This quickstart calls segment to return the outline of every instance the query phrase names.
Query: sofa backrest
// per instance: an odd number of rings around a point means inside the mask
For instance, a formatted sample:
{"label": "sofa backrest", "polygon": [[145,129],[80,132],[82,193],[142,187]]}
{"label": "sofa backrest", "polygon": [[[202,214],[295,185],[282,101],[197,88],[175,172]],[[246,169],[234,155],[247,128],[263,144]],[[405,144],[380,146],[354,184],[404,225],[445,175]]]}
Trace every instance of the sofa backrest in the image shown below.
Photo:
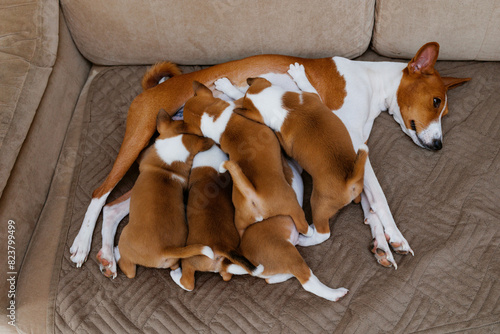
{"label": "sofa backrest", "polygon": [[150,64],[162,60],[168,60],[178,64],[213,64],[257,54],[273,53],[309,57],[323,57],[337,55],[353,58],[361,54],[369,47],[373,25],[375,0],[313,0],[309,1],[295,0],[254,0],[250,1],[242,0],[127,1],[119,0],[92,1],[61,0],[64,15],[76,44],[84,56],[95,64],[104,65],[135,64]]}
{"label": "sofa backrest", "polygon": [[441,44],[439,60],[500,60],[500,1],[496,0],[418,0],[377,0],[376,7],[376,16],[373,37],[373,49],[378,53],[389,57],[406,58],[411,58],[423,43],[435,40]]}

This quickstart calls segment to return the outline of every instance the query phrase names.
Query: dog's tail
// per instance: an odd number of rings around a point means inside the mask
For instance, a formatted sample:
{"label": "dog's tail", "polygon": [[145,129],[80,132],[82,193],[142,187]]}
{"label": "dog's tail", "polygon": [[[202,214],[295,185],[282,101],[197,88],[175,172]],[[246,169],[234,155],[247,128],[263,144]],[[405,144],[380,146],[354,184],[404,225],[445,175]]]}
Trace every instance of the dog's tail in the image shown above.
{"label": "dog's tail", "polygon": [[245,198],[246,200],[250,202],[257,211],[261,209],[261,204],[257,195],[256,190],[254,186],[243,172],[240,167],[236,162],[229,160],[222,162],[219,168],[219,172],[223,173],[227,170],[231,175],[233,183]]}
{"label": "dog's tail", "polygon": [[[238,251],[234,250],[227,251],[219,251],[226,259],[222,262],[221,270],[229,273],[233,274],[237,272],[236,274],[249,274],[254,276],[262,273],[264,269],[262,265],[256,266]],[[230,266],[232,269],[231,271]]]}
{"label": "dog's tail", "polygon": [[368,157],[368,149],[367,145],[363,144],[358,148],[357,155],[355,161],[353,170],[350,178],[347,183],[348,189],[352,189],[352,199],[358,204],[360,200],[360,195],[363,189],[364,176],[365,168],[366,161]]}
{"label": "dog's tail", "polygon": [[179,68],[174,64],[170,62],[165,61],[163,62],[159,62],[154,65],[150,68],[148,70],[145,74],[142,80],[142,87],[144,91],[153,87],[159,84],[161,79],[165,77],[178,75],[182,74]]}
{"label": "dog's tail", "polygon": [[209,247],[204,245],[198,244],[189,245],[184,247],[166,247],[163,252],[163,256],[166,258],[186,258],[198,255],[203,255],[208,257],[213,260],[215,257],[213,250]]}

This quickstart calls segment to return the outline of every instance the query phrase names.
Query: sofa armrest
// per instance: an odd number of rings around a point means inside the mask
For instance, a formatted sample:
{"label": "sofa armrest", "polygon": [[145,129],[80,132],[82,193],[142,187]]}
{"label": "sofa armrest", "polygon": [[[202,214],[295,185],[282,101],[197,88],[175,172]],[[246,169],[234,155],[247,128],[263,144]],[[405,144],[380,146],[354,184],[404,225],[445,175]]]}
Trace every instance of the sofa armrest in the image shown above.
{"label": "sofa armrest", "polygon": [[[45,80],[40,80],[38,90],[42,91],[40,103],[22,106],[24,110],[33,114],[33,119],[28,126],[27,134],[20,148],[0,199],[0,218],[2,229],[0,233],[0,244],[7,245],[7,223],[10,219],[15,222],[15,268],[11,271],[18,272],[16,294],[16,319],[22,312],[22,308],[34,305],[31,299],[29,304],[25,303],[27,281],[41,289],[29,290],[30,298],[43,293],[44,284],[39,283],[45,273],[44,268],[54,258],[44,259],[44,265],[35,272],[26,269],[28,275],[23,275],[25,269],[23,259],[29,258],[29,244],[38,238],[32,236],[38,228],[40,214],[44,206],[71,117],[82,88],[88,76],[90,65],[80,54],[74,44],[61,14],[55,16],[59,36],[57,49],[54,53],[54,65],[48,69],[50,76]],[[9,301],[7,297],[9,286],[2,284],[0,289],[1,315],[5,320],[5,314]],[[31,311],[28,318],[39,324],[40,317],[46,316]],[[0,264],[1,268],[7,268],[6,257],[0,256]],[[5,282],[6,270],[3,270],[0,279]],[[58,231],[56,226],[53,231],[54,238],[58,237]],[[32,97],[20,95],[21,102]],[[27,330],[37,332],[40,328],[34,327]],[[0,324],[0,332],[3,328],[3,320]],[[47,273],[52,273],[51,268],[47,268]],[[51,225],[50,220],[42,223]],[[56,0],[56,10],[60,10]],[[30,94],[24,91],[20,94]],[[6,329],[13,329],[7,325]],[[35,85],[37,81],[30,83]]]}

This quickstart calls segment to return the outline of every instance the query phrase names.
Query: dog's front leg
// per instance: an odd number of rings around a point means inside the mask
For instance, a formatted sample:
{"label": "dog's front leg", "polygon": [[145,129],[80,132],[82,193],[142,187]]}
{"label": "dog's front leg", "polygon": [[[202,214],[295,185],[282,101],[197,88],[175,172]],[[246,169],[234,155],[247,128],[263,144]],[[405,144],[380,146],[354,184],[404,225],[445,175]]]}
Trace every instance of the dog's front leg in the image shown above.
{"label": "dog's front leg", "polygon": [[388,242],[396,252],[402,254],[413,253],[408,243],[399,230],[390,211],[388,204],[382,189],[377,179],[369,160],[368,158],[365,166],[364,189],[362,196],[362,204],[365,217],[365,223],[370,225],[372,231],[373,241],[372,251],[380,264],[387,266],[393,265],[397,269],[397,265],[390,251]]}

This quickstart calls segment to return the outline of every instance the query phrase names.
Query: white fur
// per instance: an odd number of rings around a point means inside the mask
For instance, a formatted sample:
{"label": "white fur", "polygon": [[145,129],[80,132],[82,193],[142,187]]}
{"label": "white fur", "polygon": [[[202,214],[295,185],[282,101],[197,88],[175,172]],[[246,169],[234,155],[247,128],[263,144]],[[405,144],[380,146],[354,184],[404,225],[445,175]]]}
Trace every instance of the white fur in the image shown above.
{"label": "white fur", "polygon": [[166,164],[170,165],[175,161],[179,161],[186,162],[190,154],[184,145],[182,141],[182,134],[174,137],[162,139],[157,139],[154,145],[158,155]]}
{"label": "white fur", "polygon": [[288,164],[291,168],[293,173],[292,186],[293,190],[295,191],[298,202],[301,207],[303,204],[303,200],[304,186],[301,174],[302,170],[302,169],[299,165],[295,160],[289,159],[287,158],[286,160]]}
{"label": "white fur", "polygon": [[215,260],[215,256],[213,251],[210,247],[206,246],[204,246],[202,250],[202,254],[208,257],[213,260],[214,258]]}
{"label": "white fur", "polygon": [[228,273],[235,275],[243,275],[248,274],[248,271],[244,268],[241,266],[237,264],[230,264],[226,269]]}
{"label": "white fur", "polygon": [[281,131],[281,128],[288,114],[288,111],[282,107],[282,97],[286,92],[283,88],[276,86],[272,86],[263,90],[257,94],[250,94],[247,92],[246,98],[250,100],[259,111],[263,118],[265,124],[275,131]]}
{"label": "white fur", "polygon": [[221,114],[215,121],[215,117],[210,116],[204,112],[201,119],[200,128],[204,136],[210,138],[216,142],[216,143],[220,144],[220,138],[226,127],[229,120],[232,115],[234,107],[234,103],[230,102],[230,104]]}
{"label": "white fur", "polygon": [[180,267],[175,270],[171,270],[170,273],[170,275],[172,279],[178,286],[187,291],[192,291],[183,286],[181,282],[180,281],[182,277],[182,271]]}
{"label": "white fur", "polygon": [[[319,95],[316,89],[312,86],[307,78],[304,66],[298,63],[295,63],[290,65],[290,69],[287,71],[300,89],[302,91],[306,92],[313,93],[319,96]],[[301,105],[303,102],[302,97],[302,93],[300,96],[301,101]]]}
{"label": "white fur", "polygon": [[266,282],[269,284],[273,284],[280,283],[284,282],[293,277],[295,277],[291,274],[275,274],[277,275],[273,275],[266,278]]}
{"label": "white fur", "polygon": [[219,79],[214,82],[215,88],[217,90],[221,92],[229,97],[233,100],[236,100],[243,97],[246,91],[246,89],[243,91],[238,88],[231,83],[228,78],[223,78]]}
{"label": "white fur", "polygon": [[229,159],[227,156],[217,145],[213,145],[209,150],[202,152],[197,153],[194,158],[192,168],[203,167],[211,167],[216,170],[218,170],[221,163]]}
{"label": "white fur", "polygon": [[325,241],[329,238],[331,234],[330,232],[326,233],[318,233],[314,225],[315,224],[313,224],[309,226],[312,231],[312,235],[311,236],[307,236],[299,235],[297,245],[302,246],[313,246],[321,243]]}
{"label": "white fur", "polygon": [[105,269],[101,264],[99,265],[101,270],[108,269],[111,271],[113,280],[117,275],[117,266],[116,268],[117,260],[113,252],[114,240],[117,228],[122,219],[129,214],[130,208],[130,197],[129,199],[111,206],[105,206],[103,210],[102,237],[101,258],[106,260],[110,263]]}
{"label": "white fur", "polygon": [[77,267],[81,267],[86,260],[91,247],[92,236],[94,231],[96,222],[110,192],[109,192],[98,198],[93,198],[88,208],[86,213],[81,227],[78,234],[75,239],[70,249],[71,256],[71,260],[75,263]]}
{"label": "white fur", "polygon": [[119,261],[121,257],[118,246],[117,245],[114,249],[114,253],[115,259],[117,262]]}
{"label": "white fur", "polygon": [[343,288],[332,289],[320,282],[318,278],[311,271],[310,274],[311,275],[308,281],[302,285],[305,290],[314,294],[321,297],[331,301],[336,301],[345,295],[348,291],[347,289]]}

